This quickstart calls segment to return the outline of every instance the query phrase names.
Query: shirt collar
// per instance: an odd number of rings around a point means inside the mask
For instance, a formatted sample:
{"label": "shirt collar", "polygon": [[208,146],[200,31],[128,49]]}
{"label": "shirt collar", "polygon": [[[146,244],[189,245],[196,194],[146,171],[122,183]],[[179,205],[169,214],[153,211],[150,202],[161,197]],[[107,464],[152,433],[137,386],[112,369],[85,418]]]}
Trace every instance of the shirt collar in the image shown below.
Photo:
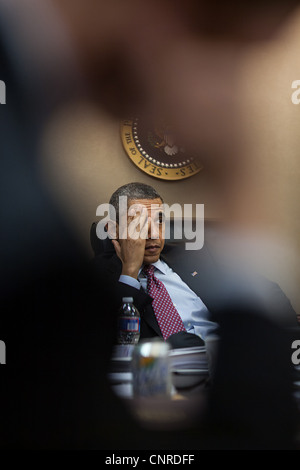
{"label": "shirt collar", "polygon": [[[167,267],[165,263],[160,259],[154,263],[151,264],[162,273],[165,274],[167,274]],[[142,266],[139,271],[139,276],[143,268],[143,266]]]}

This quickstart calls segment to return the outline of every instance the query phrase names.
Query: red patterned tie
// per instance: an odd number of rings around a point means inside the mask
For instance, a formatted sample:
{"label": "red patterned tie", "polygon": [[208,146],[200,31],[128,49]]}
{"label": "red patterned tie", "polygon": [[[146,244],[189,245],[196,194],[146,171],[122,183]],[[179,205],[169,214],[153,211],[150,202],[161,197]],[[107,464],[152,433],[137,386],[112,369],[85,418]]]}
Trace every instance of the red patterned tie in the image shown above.
{"label": "red patterned tie", "polygon": [[178,312],[174,306],[167,290],[162,282],[154,276],[154,265],[145,265],[143,270],[147,277],[147,292],[153,299],[152,306],[164,339],[165,340],[171,335],[180,331],[186,331],[182,320]]}

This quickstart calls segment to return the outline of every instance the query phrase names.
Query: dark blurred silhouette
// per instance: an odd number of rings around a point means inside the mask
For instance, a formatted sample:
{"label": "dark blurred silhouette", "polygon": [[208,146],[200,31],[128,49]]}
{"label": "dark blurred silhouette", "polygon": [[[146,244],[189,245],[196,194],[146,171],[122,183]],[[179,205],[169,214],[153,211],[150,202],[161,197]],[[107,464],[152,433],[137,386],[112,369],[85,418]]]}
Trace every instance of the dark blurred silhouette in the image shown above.
{"label": "dark blurred silhouette", "polygon": [[112,448],[116,445],[130,445],[123,430],[130,429],[131,420],[124,408],[112,394],[106,379],[106,369],[111,352],[113,333],[113,317],[91,275],[85,255],[72,227],[66,223],[66,217],[52,201],[43,184],[38,171],[38,142],[41,130],[51,111],[63,101],[72,98],[72,92],[66,94],[63,84],[55,82],[56,99],[49,98],[49,89],[45,87],[43,95],[29,93],[25,83],[27,69],[16,62],[19,52],[14,55],[14,39],[10,34],[0,37],[0,63],[1,77],[7,85],[7,105],[0,107],[1,163],[0,175],[1,183],[0,217],[2,221],[0,256],[1,339],[6,343],[7,363],[1,369],[0,397],[1,402],[0,437],[0,449],[81,448]]}
{"label": "dark blurred silhouette", "polygon": [[277,325],[264,315],[263,309],[258,305],[232,304],[222,310],[218,318],[220,329],[220,341],[213,385],[209,399],[207,429],[208,448],[215,449],[257,449],[266,450],[295,449],[299,447],[296,438],[299,427],[299,410],[292,397],[294,389],[292,384],[295,377],[290,353],[291,341],[291,334]]}

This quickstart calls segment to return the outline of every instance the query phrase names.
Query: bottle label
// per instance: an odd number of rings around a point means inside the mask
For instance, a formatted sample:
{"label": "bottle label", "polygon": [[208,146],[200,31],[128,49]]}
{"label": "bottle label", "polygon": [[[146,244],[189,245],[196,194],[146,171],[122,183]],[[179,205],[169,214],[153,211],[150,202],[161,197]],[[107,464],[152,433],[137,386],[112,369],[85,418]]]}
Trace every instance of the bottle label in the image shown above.
{"label": "bottle label", "polygon": [[131,332],[139,332],[140,330],[140,318],[138,317],[128,317],[122,316],[124,317],[119,318],[119,329],[124,331]]}

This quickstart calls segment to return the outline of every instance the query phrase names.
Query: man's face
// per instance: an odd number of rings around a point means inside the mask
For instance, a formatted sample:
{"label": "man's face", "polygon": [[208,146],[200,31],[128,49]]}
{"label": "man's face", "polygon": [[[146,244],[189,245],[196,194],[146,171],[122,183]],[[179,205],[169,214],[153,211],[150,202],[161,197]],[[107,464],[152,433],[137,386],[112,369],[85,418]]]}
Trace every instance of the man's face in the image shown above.
{"label": "man's face", "polygon": [[135,209],[136,214],[127,216],[128,227],[134,219],[140,215],[138,208],[143,206],[148,213],[148,230],[143,261],[146,264],[151,264],[157,261],[159,258],[165,242],[164,237],[164,229],[163,206],[162,200],[159,198],[155,199],[139,199],[129,200],[128,205],[128,209],[130,214],[130,208]]}

